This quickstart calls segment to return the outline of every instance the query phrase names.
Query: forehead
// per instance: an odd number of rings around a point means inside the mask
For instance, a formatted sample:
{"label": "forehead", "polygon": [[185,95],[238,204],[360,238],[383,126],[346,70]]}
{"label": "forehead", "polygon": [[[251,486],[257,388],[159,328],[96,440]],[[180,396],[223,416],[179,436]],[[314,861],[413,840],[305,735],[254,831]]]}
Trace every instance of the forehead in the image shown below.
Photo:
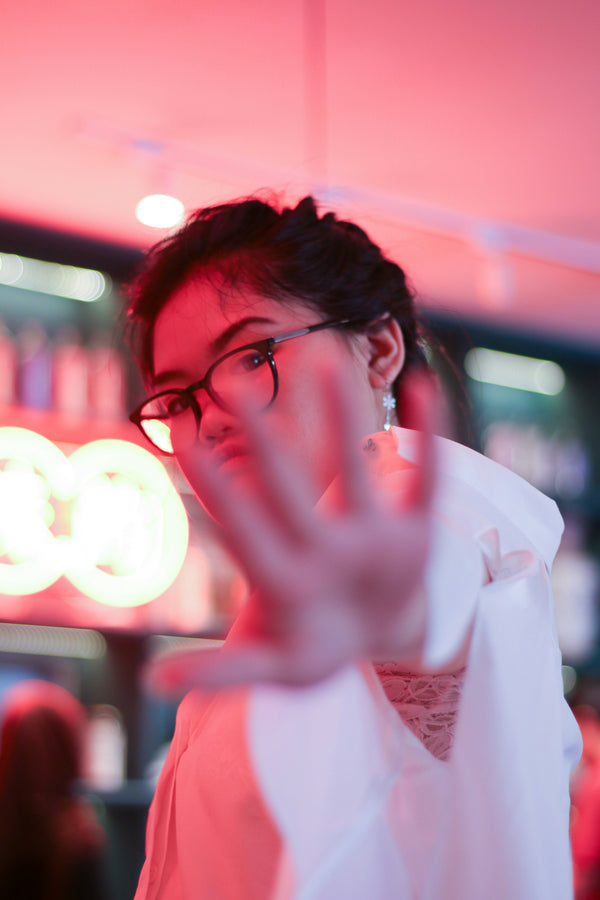
{"label": "forehead", "polygon": [[192,276],[171,296],[157,317],[153,331],[153,350],[154,370],[157,374],[166,369],[171,369],[191,358],[206,366],[213,361],[210,357],[211,346],[232,325],[247,317],[259,317],[268,320],[262,328],[262,334],[270,334],[269,323],[273,324],[273,331],[305,322],[307,310],[299,303],[282,303],[260,295],[250,289],[224,285],[222,279]]}

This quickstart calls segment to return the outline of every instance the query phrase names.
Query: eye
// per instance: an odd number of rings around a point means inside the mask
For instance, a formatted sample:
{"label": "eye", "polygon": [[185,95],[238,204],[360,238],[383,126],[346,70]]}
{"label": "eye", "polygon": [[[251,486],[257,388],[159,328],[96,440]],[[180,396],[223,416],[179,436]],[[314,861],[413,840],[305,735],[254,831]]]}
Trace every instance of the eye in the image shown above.
{"label": "eye", "polygon": [[171,417],[177,416],[182,414],[191,408],[191,400],[186,394],[182,393],[183,394],[176,394],[168,395],[163,398],[164,407],[167,415]]}
{"label": "eye", "polygon": [[249,373],[254,371],[259,368],[267,362],[267,356],[255,347],[241,352],[232,358],[232,364],[235,371],[240,374]]}

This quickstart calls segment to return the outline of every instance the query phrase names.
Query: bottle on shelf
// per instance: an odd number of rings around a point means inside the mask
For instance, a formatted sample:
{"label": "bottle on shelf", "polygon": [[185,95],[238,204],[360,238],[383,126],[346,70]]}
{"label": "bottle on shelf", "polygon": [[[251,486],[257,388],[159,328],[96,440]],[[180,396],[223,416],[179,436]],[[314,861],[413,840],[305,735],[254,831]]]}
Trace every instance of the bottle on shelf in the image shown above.
{"label": "bottle on shelf", "polygon": [[68,326],[60,331],[54,343],[52,357],[52,407],[59,414],[76,417],[84,417],[88,415],[88,391],[89,373],[88,354],[82,344],[79,332],[74,326]]}
{"label": "bottle on shelf", "polygon": [[33,409],[46,410],[51,408],[52,400],[52,363],[51,352],[46,331],[40,323],[32,320],[26,323],[20,331],[17,338],[18,348],[18,400],[21,405]]}
{"label": "bottle on shelf", "polygon": [[94,341],[88,352],[90,369],[89,386],[89,401],[91,415],[100,419],[118,421],[125,417],[125,374],[122,356],[113,346],[108,335],[100,335]]}
{"label": "bottle on shelf", "polygon": [[17,351],[13,337],[0,319],[0,405],[11,405],[16,401],[17,383]]}
{"label": "bottle on shelf", "polygon": [[126,776],[126,763],[127,739],[121,713],[113,706],[105,704],[97,704],[89,708],[86,754],[85,779],[90,787],[99,790],[113,791],[122,787]]}

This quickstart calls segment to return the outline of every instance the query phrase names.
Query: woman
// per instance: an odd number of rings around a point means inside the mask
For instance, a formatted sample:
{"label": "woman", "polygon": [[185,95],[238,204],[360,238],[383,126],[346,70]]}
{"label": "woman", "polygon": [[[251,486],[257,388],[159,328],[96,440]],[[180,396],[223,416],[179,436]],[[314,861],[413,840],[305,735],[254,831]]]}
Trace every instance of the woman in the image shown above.
{"label": "woman", "polygon": [[85,713],[80,703],[65,690],[51,683],[32,679],[20,683],[10,689],[3,701],[0,741],[0,896],[15,900],[94,900],[104,896],[102,865],[105,837],[92,809],[75,795],[75,785],[81,774]]}
{"label": "woman", "polygon": [[[180,706],[176,731],[149,815],[147,855],[136,898],[453,898],[564,898],[572,893],[568,837],[568,774],[578,753],[578,735],[563,699],[548,573],[562,526],[555,505],[512,474],[461,446],[431,437],[432,393],[411,294],[403,274],[356,225],[319,215],[310,197],[288,210],[254,199],[203,210],[153,251],[132,289],[130,312],[137,355],[151,396],[131,416],[155,447],[173,454],[254,588],[221,653],[177,658],[155,667],[153,685],[176,692],[195,686]],[[416,425],[416,432],[397,427],[396,402],[405,424]]]}

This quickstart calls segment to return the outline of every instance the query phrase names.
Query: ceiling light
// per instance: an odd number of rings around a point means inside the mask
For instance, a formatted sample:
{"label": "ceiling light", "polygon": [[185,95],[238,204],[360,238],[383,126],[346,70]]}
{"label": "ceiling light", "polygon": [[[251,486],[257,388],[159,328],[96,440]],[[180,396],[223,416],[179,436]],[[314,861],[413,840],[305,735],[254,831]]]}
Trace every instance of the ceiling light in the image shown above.
{"label": "ceiling light", "polygon": [[555,395],[561,392],[565,384],[565,375],[563,369],[555,362],[482,348],[473,348],[466,354],[464,364],[467,374],[476,381],[548,395]]}
{"label": "ceiling light", "polygon": [[98,271],[34,259],[12,254],[0,253],[0,284],[36,292],[87,302],[98,300],[110,289],[110,279]]}
{"label": "ceiling light", "polygon": [[181,201],[174,197],[166,194],[154,194],[144,197],[136,206],[136,217],[142,224],[156,228],[169,228],[175,226],[182,220],[184,213],[184,207]]}

